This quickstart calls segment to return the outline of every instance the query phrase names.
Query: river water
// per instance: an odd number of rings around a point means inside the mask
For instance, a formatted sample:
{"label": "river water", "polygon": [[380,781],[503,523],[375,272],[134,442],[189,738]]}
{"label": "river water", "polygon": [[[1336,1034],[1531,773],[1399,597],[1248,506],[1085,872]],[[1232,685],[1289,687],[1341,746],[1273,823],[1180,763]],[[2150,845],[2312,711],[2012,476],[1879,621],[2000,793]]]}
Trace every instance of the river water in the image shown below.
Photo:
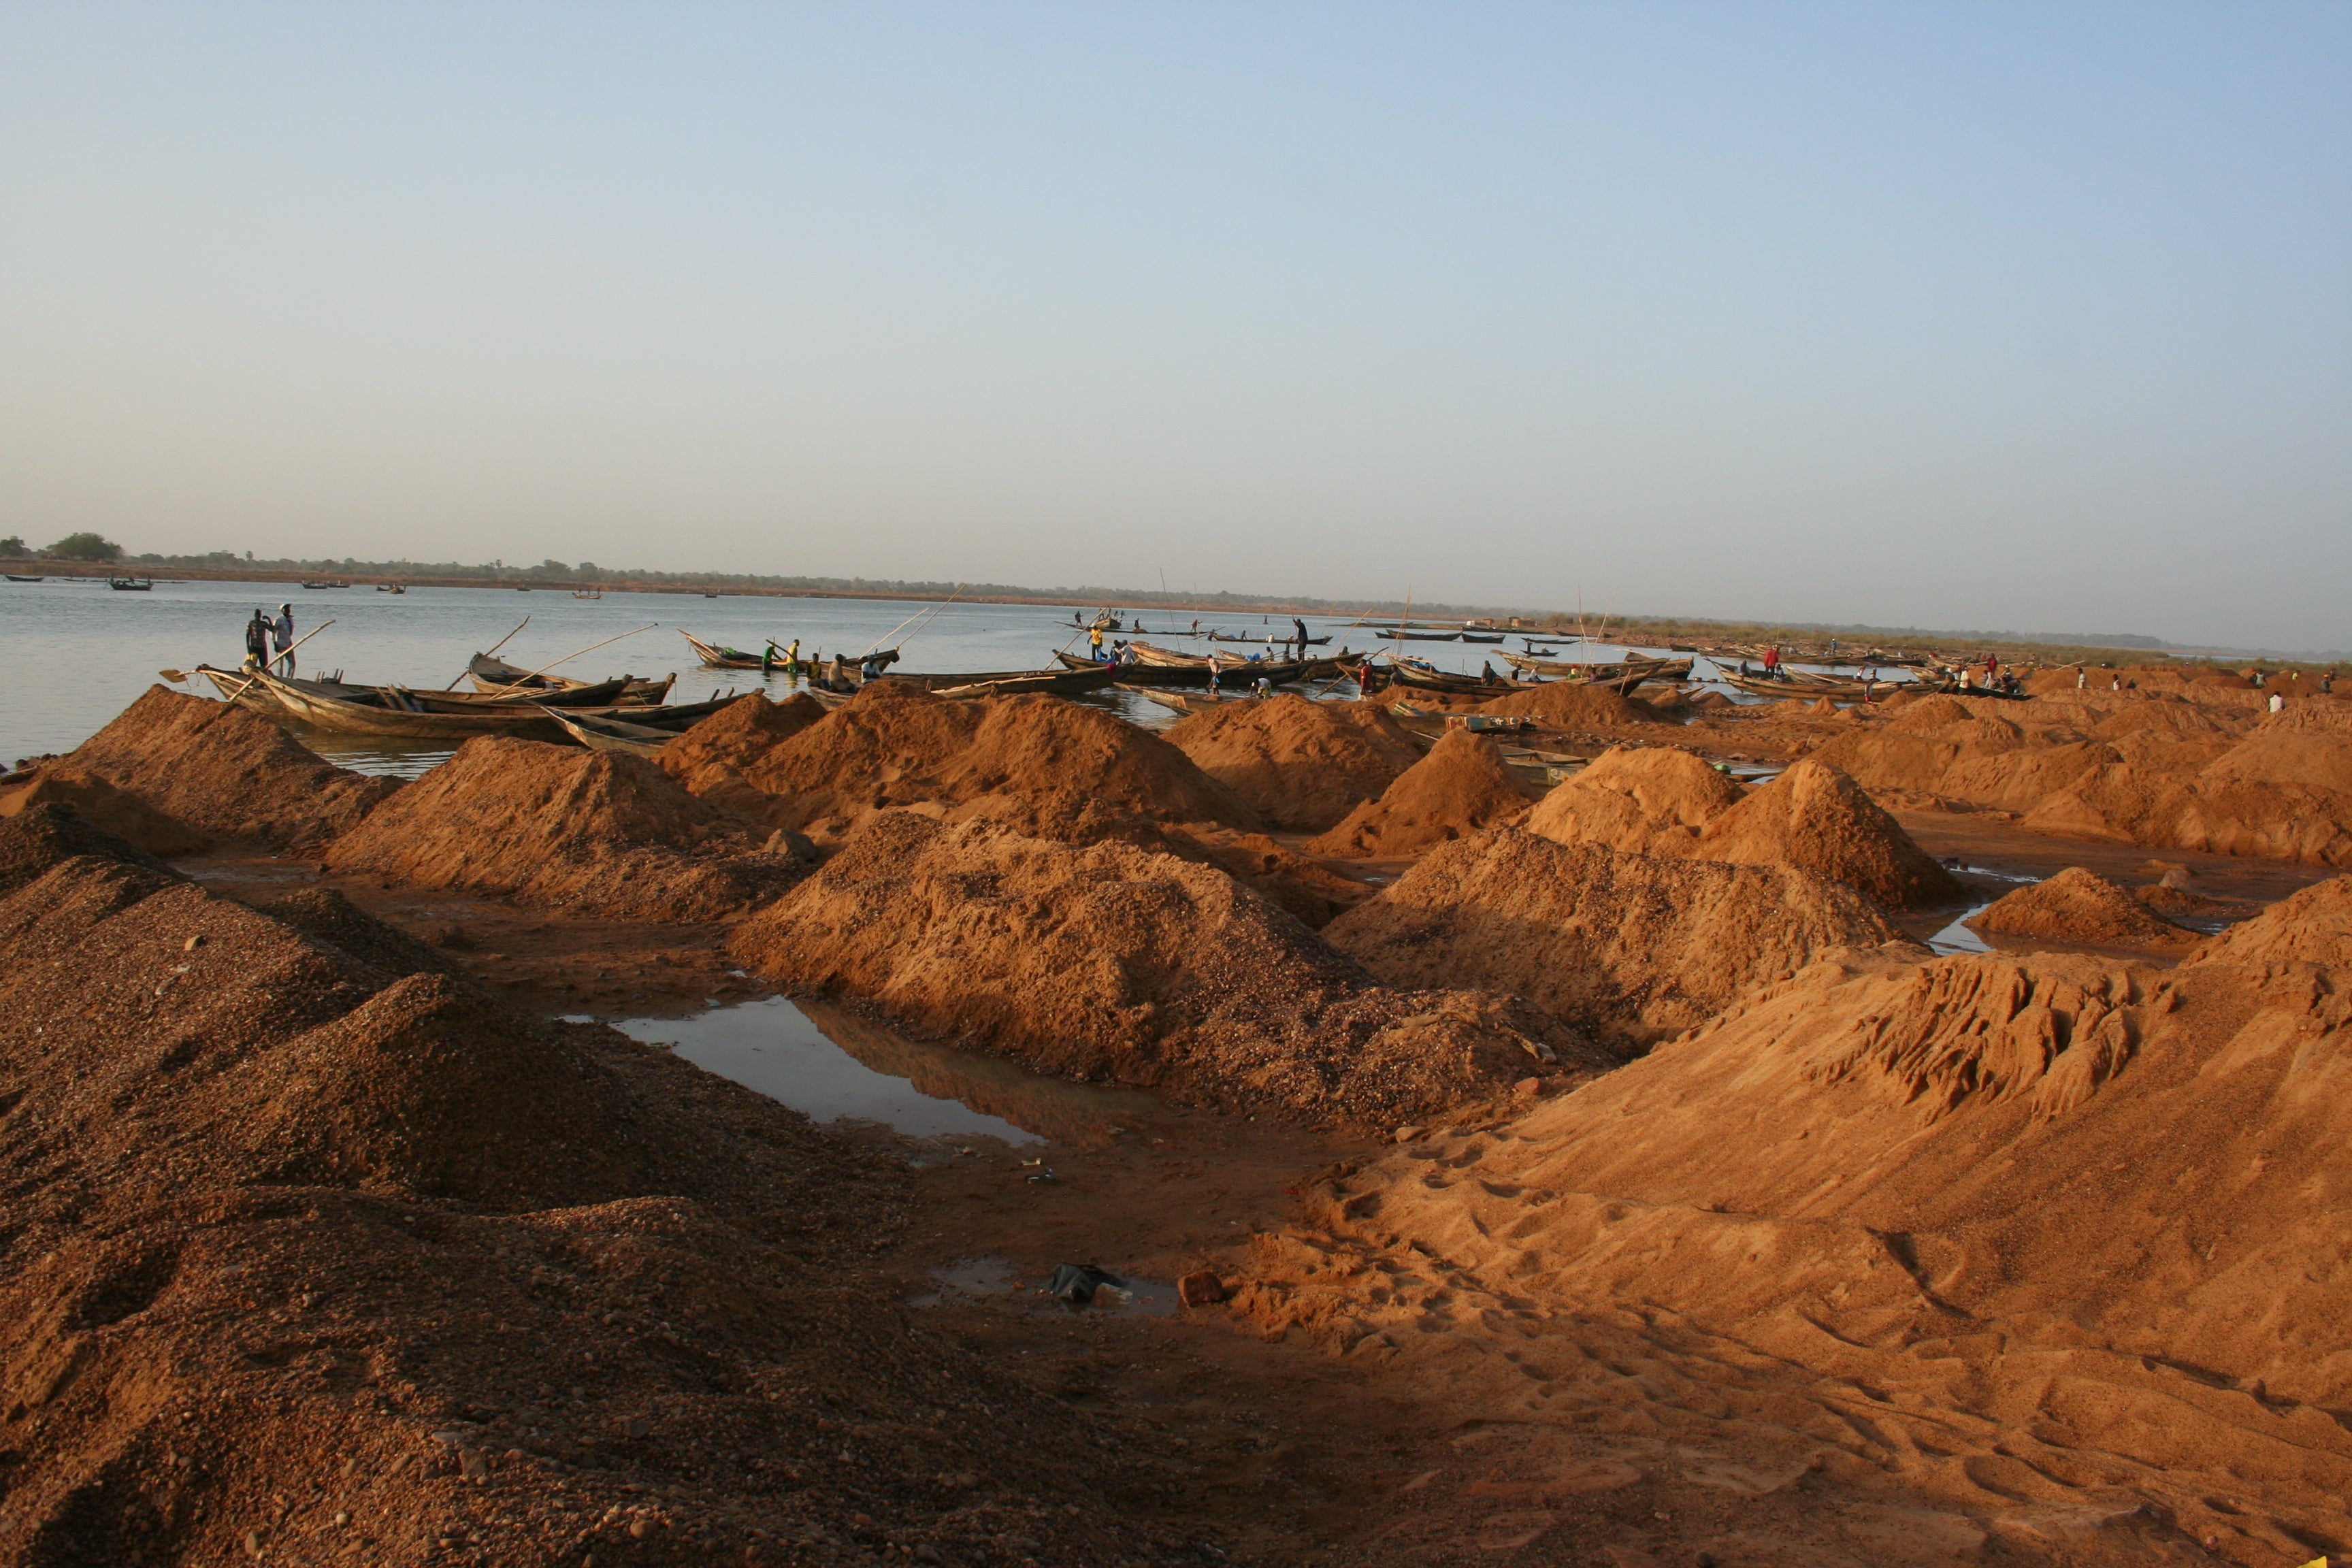
{"label": "river water", "polygon": [[[243,657],[243,626],[253,611],[291,603],[298,634],[333,622],[300,649],[299,673],[433,689],[459,683],[469,655],[505,641],[499,656],[528,668],[550,664],[608,637],[635,633],[560,667],[579,679],[678,674],[676,700],[698,700],[730,689],[784,692],[784,677],[701,668],[678,633],[748,649],[800,638],[804,656],[901,643],[906,670],[991,672],[1049,668],[1056,647],[1082,653],[1087,644],[1068,605],[950,604],[947,607],[898,601],[633,592],[582,600],[562,590],[415,587],[395,596],[362,583],[345,589],[307,590],[283,584],[160,582],[148,593],[112,592],[101,579],[51,578],[39,584],[0,583],[0,653],[10,674],[0,706],[0,762],[70,750],[110,721],[168,668],[191,672],[199,661],[233,668]],[[314,747],[349,767],[413,775],[449,752],[306,735]],[[1400,650],[1444,669],[1475,674],[1495,647],[1418,641]],[[1143,638],[1192,652],[1251,650],[1171,634],[1190,631],[1193,616],[1145,612]],[[1201,627],[1256,637],[1286,632],[1289,618],[1250,613],[1202,613]],[[1348,617],[1307,616],[1310,635],[1333,637],[1325,652],[1384,647]],[[1154,727],[1174,721],[1169,709],[1115,691],[1093,700]],[[1588,657],[1603,661],[1646,650],[1595,643]],[[178,689],[215,695],[200,679]]]}

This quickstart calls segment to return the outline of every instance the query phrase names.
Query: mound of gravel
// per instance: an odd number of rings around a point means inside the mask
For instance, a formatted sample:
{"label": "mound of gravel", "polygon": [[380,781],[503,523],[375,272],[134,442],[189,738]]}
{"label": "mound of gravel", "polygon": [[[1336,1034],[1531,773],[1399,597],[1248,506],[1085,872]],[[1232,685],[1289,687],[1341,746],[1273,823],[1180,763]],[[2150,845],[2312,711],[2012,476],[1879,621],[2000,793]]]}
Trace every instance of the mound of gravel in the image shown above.
{"label": "mound of gravel", "polygon": [[2166,920],[2126,889],[2081,867],[2069,867],[2044,881],[2007,894],[1965,923],[1978,932],[2080,944],[2124,948],[2161,948],[2184,945],[2195,940],[2195,935]]}
{"label": "mound of gravel", "polygon": [[911,1032],[1011,1054],[1043,1071],[1147,1086],[1193,1103],[1277,1111],[1306,1121],[1384,1127],[1477,1098],[1540,1067],[1545,1049],[1591,1067],[1604,1059],[1529,1010],[1463,991],[1385,989],[1293,919],[1213,868],[1115,841],[1072,847],[974,823],[949,826],[910,811],[872,817],[820,871],[736,931],[730,949],[748,966],[790,987],[863,998]]}
{"label": "mound of gravel", "polygon": [[1518,816],[1528,808],[1528,797],[1503,763],[1498,749],[1484,736],[1464,730],[1445,732],[1422,759],[1394,781],[1377,799],[1360,805],[1334,827],[1307,844],[1308,853],[1344,858],[1380,858],[1409,856]]}
{"label": "mound of gravel", "polygon": [[479,889],[608,919],[684,922],[713,920],[741,911],[787,885],[799,872],[790,856],[763,854],[756,830],[689,793],[653,763],[634,756],[488,735],[469,741],[447,762],[431,770],[330,848],[326,863],[337,871],[370,873],[412,887]]}
{"label": "mound of gravel", "polygon": [[400,787],[399,780],[365,776],[337,767],[302,747],[281,729],[240,706],[176,693],[154,686],[70,755],[70,763],[136,795],[157,811],[200,832],[298,851],[310,851],[357,825]]}

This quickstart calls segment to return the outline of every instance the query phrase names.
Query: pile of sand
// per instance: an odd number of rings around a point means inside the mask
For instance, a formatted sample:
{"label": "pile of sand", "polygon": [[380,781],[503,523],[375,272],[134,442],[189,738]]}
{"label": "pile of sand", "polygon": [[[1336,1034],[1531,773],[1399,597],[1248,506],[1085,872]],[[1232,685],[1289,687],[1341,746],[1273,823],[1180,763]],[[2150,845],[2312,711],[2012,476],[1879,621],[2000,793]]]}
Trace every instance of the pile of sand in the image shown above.
{"label": "pile of sand", "polygon": [[1526,823],[1530,831],[1561,843],[1592,843],[1639,855],[1686,854],[1707,826],[1743,799],[1742,786],[1696,756],[1678,749],[1615,747],[1547,793]]}
{"label": "pile of sand", "polygon": [[152,807],[198,831],[296,850],[310,849],[355,826],[399,787],[398,780],[357,774],[336,767],[307,750],[273,724],[241,707],[176,693],[155,685],[71,755],[70,763],[137,795]]}
{"label": "pile of sand", "polygon": [[1421,759],[1423,753],[1414,740],[1375,703],[1318,702],[1283,693],[1262,702],[1224,703],[1187,718],[1164,732],[1166,741],[1275,827],[1316,833],[1331,828],[1357,806],[1374,798]]}
{"label": "pile of sand", "polygon": [[1959,901],[1965,890],[1847,775],[1815,758],[1801,759],[1767,784],[1745,790],[1688,752],[1660,749],[1610,752],[1549,793],[1528,818],[1529,829],[1562,843],[1588,842],[1649,856],[1681,856],[1749,865],[1794,867],[1859,889],[1887,909],[1901,910]]}
{"label": "pile of sand", "polygon": [[607,919],[676,921],[709,921],[738,913],[788,884],[798,872],[789,856],[761,854],[757,831],[681,788],[658,767],[638,757],[487,735],[474,739],[331,847],[326,863],[337,871],[371,873],[406,886],[487,890]]}
{"label": "pile of sand", "polygon": [[1408,856],[1517,816],[1528,807],[1528,797],[1503,763],[1499,752],[1488,739],[1467,731],[1452,731],[1441,737],[1427,754],[1395,780],[1377,799],[1359,805],[1336,826],[1307,845],[1307,853],[1336,858],[1392,858]]}
{"label": "pile of sand", "polygon": [[[2235,936],[2175,973],[2060,954],[1820,963],[1700,1030],[1492,1132],[1466,1126],[1323,1184],[1308,1211],[1318,1232],[1265,1237],[1241,1303],[1268,1329],[1294,1327],[1395,1376],[1443,1376],[1457,1418],[1664,1433],[1705,1430],[1712,1446],[1749,1438],[1782,1460],[1721,1484],[1754,1497],[1814,1469],[1902,1485],[1909,1509],[1934,1504],[2042,1562],[2191,1561],[2207,1536],[2227,1562],[2289,1562],[2351,1534],[2352,1434],[2328,1414],[2352,1404],[2340,1214],[2313,1195],[2352,1188],[2344,1078],[2352,1013],[2336,972],[2225,962],[2244,952]],[[2166,1525],[2145,1556],[2102,1547],[2099,1536],[2151,1509]]]}
{"label": "pile of sand", "polygon": [[[2056,835],[2352,867],[2352,713],[2341,705],[2314,701],[2267,717],[2225,751],[2186,776],[2162,760],[2121,762],[2096,768],[2040,805],[2024,819],[2027,828]],[[2191,740],[2181,746],[2211,746]]]}
{"label": "pile of sand", "polygon": [[[1180,1542],[1113,1508],[1106,1493],[1173,1479],[1175,1461],[934,1335],[909,1334],[891,1286],[861,1262],[904,1223],[901,1171],[771,1101],[601,1027],[548,1025],[509,1012],[446,974],[381,967],[412,945],[345,907],[303,906],[300,927],[209,894],[50,805],[0,825],[0,1148],[16,1177],[0,1201],[0,1378],[11,1407],[8,1555],[26,1562],[424,1561],[776,1561],[781,1543],[883,1531],[944,1561],[978,1560],[1017,1527],[1052,1561],[1101,1561],[1116,1548],[1167,1558]],[[828,1458],[854,1442],[855,1470]]]}
{"label": "pile of sand", "polygon": [[2193,934],[2163,919],[2126,889],[2081,867],[2069,867],[2042,882],[2010,893],[1965,923],[1982,934],[2013,936],[2091,946],[2160,949],[2193,942]]}
{"label": "pile of sand", "polygon": [[761,820],[774,826],[806,831],[822,841],[836,840],[873,811],[912,805],[930,806],[951,819],[981,817],[1018,826],[1024,832],[1076,841],[1137,835],[1137,824],[1211,823],[1249,831],[1261,826],[1254,813],[1167,741],[1103,710],[1038,694],[975,701],[946,699],[902,682],[877,682],[811,726],[740,763],[741,779],[770,798]]}
{"label": "pile of sand", "polygon": [[1800,760],[1711,822],[1688,851],[1692,856],[1742,864],[1793,866],[1857,889],[1890,910],[1905,910],[1961,901],[1966,890],[1850,778],[1835,767],[1811,757]]}
{"label": "pile of sand", "polygon": [[140,797],[115,786],[99,774],[65,762],[55,762],[0,786],[0,818],[12,817],[40,805],[59,805],[149,854],[161,857],[192,854],[207,847],[205,837],[151,806]]}
{"label": "pile of sand", "polygon": [[2325,965],[2341,974],[2352,975],[2352,878],[2336,877],[2309,887],[2196,948],[2186,962],[2192,963],[2234,963],[2266,966],[2299,963]]}
{"label": "pile of sand", "polygon": [[1521,996],[1621,1050],[1636,1050],[1701,1023],[1757,984],[1784,977],[1827,950],[1902,942],[1902,935],[1867,900],[1843,886],[1788,867],[1665,860],[1504,828],[1434,850],[1391,887],[1331,924],[1326,938],[1386,984],[1401,986],[1462,986]]}
{"label": "pile of sand", "polygon": [[658,765],[692,794],[755,820],[763,820],[767,799],[743,777],[743,769],[775,745],[824,719],[826,710],[813,698],[799,692],[778,703],[757,692],[742,697],[694,725],[662,747]]}
{"label": "pile of sand", "polygon": [[868,820],[822,870],[736,931],[730,951],[750,967],[788,986],[864,998],[909,1031],[1009,1053],[1044,1071],[1139,1084],[1193,1103],[1276,1110],[1307,1121],[1385,1126],[1485,1095],[1540,1068],[1538,1045],[1590,1066],[1604,1059],[1528,1011],[1464,992],[1386,990],[1293,920],[1214,869],[1115,841],[1072,847],[971,823],[950,826],[913,812],[887,812]]}
{"label": "pile of sand", "polygon": [[1550,681],[1484,702],[1477,711],[1531,718],[1549,729],[1588,731],[1666,722],[1665,716],[1645,703],[1627,698],[1612,689],[1580,682]]}

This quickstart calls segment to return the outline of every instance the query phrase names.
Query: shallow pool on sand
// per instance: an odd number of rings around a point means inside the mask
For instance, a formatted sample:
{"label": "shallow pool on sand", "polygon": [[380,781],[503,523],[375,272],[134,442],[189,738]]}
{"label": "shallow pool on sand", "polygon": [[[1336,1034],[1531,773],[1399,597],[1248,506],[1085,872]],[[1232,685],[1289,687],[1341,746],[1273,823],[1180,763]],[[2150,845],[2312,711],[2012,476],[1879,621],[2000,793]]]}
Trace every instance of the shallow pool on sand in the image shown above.
{"label": "shallow pool on sand", "polygon": [[822,1003],[772,997],[708,1010],[696,1016],[613,1020],[614,1026],[643,1043],[670,1045],[681,1058],[799,1110],[817,1121],[854,1119],[880,1122],[914,1138],[993,1136],[1014,1145],[1048,1140],[1081,1147],[1099,1147],[1182,1115],[1145,1092],[1045,1079],[1009,1061],[907,1038],[849,1010]]}

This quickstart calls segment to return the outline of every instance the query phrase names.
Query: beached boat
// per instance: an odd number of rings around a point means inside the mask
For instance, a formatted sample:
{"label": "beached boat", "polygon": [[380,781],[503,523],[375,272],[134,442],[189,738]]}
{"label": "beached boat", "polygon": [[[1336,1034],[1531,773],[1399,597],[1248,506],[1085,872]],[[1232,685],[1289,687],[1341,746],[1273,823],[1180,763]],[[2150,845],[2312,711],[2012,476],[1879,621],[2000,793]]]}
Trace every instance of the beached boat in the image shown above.
{"label": "beached boat", "polygon": [[141,592],[151,591],[153,585],[152,579],[128,578],[109,578],[109,585],[111,590]]}
{"label": "beached boat", "polygon": [[551,716],[569,737],[591,750],[623,752],[651,760],[656,758],[664,745],[676,737],[677,731],[590,715],[577,715],[552,710]]}
{"label": "beached boat", "polygon": [[23,584],[35,584],[44,582],[46,576],[37,575],[6,574],[6,581]]}

